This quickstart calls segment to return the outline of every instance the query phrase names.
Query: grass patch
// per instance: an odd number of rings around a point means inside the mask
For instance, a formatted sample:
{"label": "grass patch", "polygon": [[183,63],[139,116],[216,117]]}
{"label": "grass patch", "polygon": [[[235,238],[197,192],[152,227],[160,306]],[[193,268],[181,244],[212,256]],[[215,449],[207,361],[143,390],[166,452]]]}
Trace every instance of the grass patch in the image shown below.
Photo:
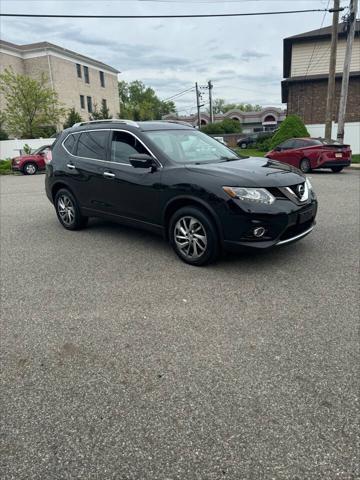
{"label": "grass patch", "polygon": [[352,163],[358,163],[356,164],[360,163],[360,154],[353,154],[352,157]]}
{"label": "grass patch", "polygon": [[239,148],[234,148],[235,152],[239,155],[245,156],[256,157],[264,157],[267,152],[261,151],[254,149],[249,148],[245,149]]}
{"label": "grass patch", "polygon": [[11,161],[10,159],[6,159],[4,160],[0,160],[0,175],[6,175],[11,174],[13,173],[11,167]]}

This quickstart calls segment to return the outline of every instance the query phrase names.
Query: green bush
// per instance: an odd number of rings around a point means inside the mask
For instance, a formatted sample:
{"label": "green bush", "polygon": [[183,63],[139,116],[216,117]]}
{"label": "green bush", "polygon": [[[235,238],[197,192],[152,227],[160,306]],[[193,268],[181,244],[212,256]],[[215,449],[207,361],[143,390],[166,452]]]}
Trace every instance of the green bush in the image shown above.
{"label": "green bush", "polygon": [[4,175],[12,173],[11,166],[11,159],[6,159],[4,160],[0,160],[0,175]]}
{"label": "green bush", "polygon": [[210,124],[201,127],[201,131],[207,134],[222,134],[241,133],[242,129],[239,121],[230,119],[224,119],[223,121]]}
{"label": "green bush", "polygon": [[255,148],[260,151],[267,152],[270,150],[271,150],[272,137],[269,137],[262,140],[261,140],[255,144]]}
{"label": "green bush", "polygon": [[270,148],[272,149],[281,143],[290,138],[309,137],[309,133],[300,117],[296,115],[288,115],[284,121],[281,124],[278,130],[274,135],[271,142]]}

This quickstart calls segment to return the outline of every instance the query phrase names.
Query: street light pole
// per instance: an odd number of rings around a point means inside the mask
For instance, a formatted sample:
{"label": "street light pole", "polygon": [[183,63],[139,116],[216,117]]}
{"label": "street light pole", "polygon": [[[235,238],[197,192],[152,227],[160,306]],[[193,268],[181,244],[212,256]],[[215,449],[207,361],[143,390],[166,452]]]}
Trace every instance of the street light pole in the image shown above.
{"label": "street light pole", "polygon": [[208,83],[209,95],[209,101],[210,119],[210,123],[213,123],[214,121],[213,107],[212,94],[213,85],[211,81],[211,79]]}

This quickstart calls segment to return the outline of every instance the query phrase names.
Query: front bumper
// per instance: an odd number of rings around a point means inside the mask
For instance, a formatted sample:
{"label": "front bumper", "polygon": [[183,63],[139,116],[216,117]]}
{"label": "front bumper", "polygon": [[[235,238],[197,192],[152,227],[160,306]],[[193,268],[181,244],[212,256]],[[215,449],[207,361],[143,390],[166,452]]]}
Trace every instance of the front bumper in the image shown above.
{"label": "front bumper", "polygon": [[[238,250],[242,248],[248,248],[265,249],[290,243],[297,241],[311,233],[315,225],[315,219],[317,211],[317,202],[314,197],[310,202],[303,206],[299,207],[295,206],[292,202],[284,201],[278,208],[279,211],[283,206],[283,211],[271,213],[263,214],[255,212],[244,215],[239,215],[237,219],[233,216],[232,221],[235,222],[232,229],[226,232],[223,243],[225,250]],[[266,232],[262,238],[256,238],[253,234],[254,229],[259,226],[264,227]]]}
{"label": "front bumper", "polygon": [[15,172],[21,171],[21,167],[20,164],[16,164],[14,162],[11,166],[12,171],[17,171]]}

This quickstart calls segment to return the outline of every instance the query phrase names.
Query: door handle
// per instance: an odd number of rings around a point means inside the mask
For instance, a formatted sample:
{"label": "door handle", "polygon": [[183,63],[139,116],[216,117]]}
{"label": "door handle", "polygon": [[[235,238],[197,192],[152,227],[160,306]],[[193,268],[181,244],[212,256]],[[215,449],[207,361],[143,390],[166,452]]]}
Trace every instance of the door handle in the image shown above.
{"label": "door handle", "polygon": [[104,177],[113,178],[115,177],[115,174],[110,172],[105,171],[103,174]]}
{"label": "door handle", "polygon": [[69,169],[75,169],[76,168],[75,165],[68,163],[67,166]]}

